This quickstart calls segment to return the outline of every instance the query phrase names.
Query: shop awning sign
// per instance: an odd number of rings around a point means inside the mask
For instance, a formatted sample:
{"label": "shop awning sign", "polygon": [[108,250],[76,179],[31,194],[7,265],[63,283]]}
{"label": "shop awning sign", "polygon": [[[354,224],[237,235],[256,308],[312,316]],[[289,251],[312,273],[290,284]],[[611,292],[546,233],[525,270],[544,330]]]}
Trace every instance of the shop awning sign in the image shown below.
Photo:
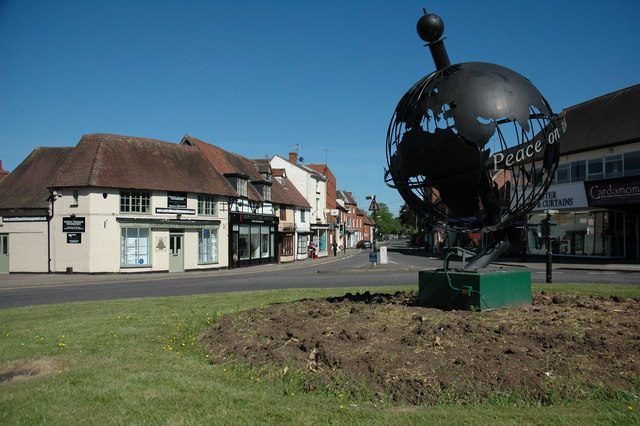
{"label": "shop awning sign", "polygon": [[619,180],[591,181],[585,181],[584,184],[589,206],[608,206],[617,205],[640,204],[640,180],[636,178],[632,180],[627,179],[623,181]]}

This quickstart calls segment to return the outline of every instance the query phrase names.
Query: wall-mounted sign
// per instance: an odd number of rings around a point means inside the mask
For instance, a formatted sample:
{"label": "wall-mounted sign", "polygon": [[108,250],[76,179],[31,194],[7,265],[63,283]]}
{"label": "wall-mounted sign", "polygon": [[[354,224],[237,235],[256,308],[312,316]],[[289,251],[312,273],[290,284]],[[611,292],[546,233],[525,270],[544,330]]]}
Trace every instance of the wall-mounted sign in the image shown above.
{"label": "wall-mounted sign", "polygon": [[191,215],[195,215],[195,209],[177,208],[156,208],[156,213],[159,214],[180,214]]}
{"label": "wall-mounted sign", "polygon": [[62,232],[85,232],[85,217],[78,217],[72,216],[70,217],[63,217],[62,219],[63,223],[63,227]]}
{"label": "wall-mounted sign", "polygon": [[179,192],[168,192],[167,205],[168,208],[187,208],[187,193]]}
{"label": "wall-mounted sign", "polygon": [[81,242],[81,233],[67,233],[67,243],[70,244],[80,244]]}
{"label": "wall-mounted sign", "polygon": [[2,218],[4,223],[23,222],[46,222],[48,217],[44,216],[13,216],[11,217],[4,217]]}
{"label": "wall-mounted sign", "polygon": [[154,245],[156,253],[157,252],[166,252],[167,250],[167,241],[166,237],[157,237],[156,236]]}
{"label": "wall-mounted sign", "polygon": [[585,189],[589,206],[608,206],[615,205],[636,204],[640,203],[640,182],[637,178],[633,179],[624,178],[622,179],[614,179],[602,181],[596,181],[584,182]]}
{"label": "wall-mounted sign", "polygon": [[339,216],[339,210],[337,209],[331,209],[330,211],[330,215],[335,217]]}

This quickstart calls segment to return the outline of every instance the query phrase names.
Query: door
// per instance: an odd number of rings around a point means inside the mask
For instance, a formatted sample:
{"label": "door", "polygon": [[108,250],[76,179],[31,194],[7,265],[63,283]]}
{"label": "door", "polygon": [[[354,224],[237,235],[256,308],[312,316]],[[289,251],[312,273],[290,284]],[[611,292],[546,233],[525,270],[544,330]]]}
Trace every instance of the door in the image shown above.
{"label": "door", "polygon": [[184,271],[183,241],[183,234],[170,234],[169,241],[169,272],[180,272]]}
{"label": "door", "polygon": [[0,234],[0,274],[9,273],[9,257],[8,234]]}

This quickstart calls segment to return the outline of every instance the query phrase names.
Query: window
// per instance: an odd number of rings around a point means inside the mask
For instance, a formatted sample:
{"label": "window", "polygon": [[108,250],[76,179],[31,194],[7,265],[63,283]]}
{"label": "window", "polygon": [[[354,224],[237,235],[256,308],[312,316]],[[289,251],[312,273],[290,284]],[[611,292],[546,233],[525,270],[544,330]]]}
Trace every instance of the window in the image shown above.
{"label": "window", "polygon": [[148,192],[120,191],[120,212],[150,213],[150,193]]}
{"label": "window", "polygon": [[286,220],[286,206],[284,205],[280,205],[279,208],[279,219],[283,221]]}
{"label": "window", "polygon": [[198,260],[200,264],[209,263],[218,263],[218,230],[216,226],[215,228],[205,228],[199,231],[198,245],[199,251],[199,256]]}
{"label": "window", "polygon": [[581,160],[579,161],[575,161],[571,163],[571,182],[580,182],[585,180],[586,176],[586,160]]}
{"label": "window", "polygon": [[202,195],[198,195],[198,215],[211,215],[213,216],[217,214],[216,205],[217,207],[217,200],[215,196]]}
{"label": "window", "polygon": [[285,235],[283,239],[281,251],[281,255],[284,256],[290,256],[294,254],[293,252],[294,248],[294,239],[293,235]]}
{"label": "window", "polygon": [[248,193],[248,183],[246,179],[238,178],[236,180],[236,192],[241,196],[246,197]]}
{"label": "window", "polygon": [[603,179],[604,177],[603,161],[602,157],[597,159],[589,160],[588,163],[588,180],[594,180]]}
{"label": "window", "polygon": [[263,188],[262,195],[265,201],[271,201],[271,186],[267,185],[263,185]]}
{"label": "window", "polygon": [[557,169],[557,182],[558,184],[569,183],[570,181],[570,164],[566,163],[564,164],[560,164]]}
{"label": "window", "polygon": [[617,155],[613,156],[605,157],[605,177],[608,178],[618,177],[622,176],[623,172],[622,167],[622,155]]}
{"label": "window", "polygon": [[260,226],[260,258],[266,258],[270,257],[271,253],[270,229],[271,227],[265,226]]}
{"label": "window", "polygon": [[640,175],[640,151],[636,152],[626,153],[624,155],[624,176]]}
{"label": "window", "polygon": [[309,237],[306,235],[299,235],[298,238],[298,243],[297,252],[299,255],[303,255],[308,253]]}
{"label": "window", "polygon": [[300,212],[301,223],[307,222],[306,221],[306,210],[301,209]]}
{"label": "window", "polygon": [[150,243],[150,232],[148,228],[122,228],[121,233],[121,266],[150,266],[150,251],[149,247]]}
{"label": "window", "polygon": [[73,190],[72,193],[72,199],[71,206],[78,206],[79,202],[79,190]]}

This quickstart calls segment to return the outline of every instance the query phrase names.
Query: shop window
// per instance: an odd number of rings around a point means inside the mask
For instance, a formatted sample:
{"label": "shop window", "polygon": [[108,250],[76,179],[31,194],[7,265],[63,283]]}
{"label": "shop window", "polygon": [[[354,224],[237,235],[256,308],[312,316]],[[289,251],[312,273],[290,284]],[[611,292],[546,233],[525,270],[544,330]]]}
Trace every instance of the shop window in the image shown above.
{"label": "shop window", "polygon": [[249,225],[242,225],[239,227],[238,250],[238,258],[241,260],[245,260],[250,258],[249,241]]}
{"label": "shop window", "polygon": [[284,256],[292,256],[294,253],[294,237],[291,235],[285,235],[283,239],[281,251],[281,255]]}
{"label": "shop window", "polygon": [[603,158],[597,158],[599,159],[588,160],[588,180],[594,180],[603,179],[604,177]]}
{"label": "shop window", "polygon": [[215,216],[217,213],[216,207],[217,205],[217,200],[215,196],[202,195],[198,195],[198,215],[208,215]]}
{"label": "shop window", "polygon": [[635,152],[627,153],[624,154],[624,175],[627,176],[640,175],[640,151]]}
{"label": "shop window", "polygon": [[121,266],[150,266],[150,230],[147,228],[122,228],[121,233]]}
{"label": "shop window", "polygon": [[271,253],[270,246],[270,227],[266,226],[260,226],[260,258],[266,258],[270,257]]}
{"label": "shop window", "polygon": [[614,156],[610,156],[605,158],[605,177],[608,178],[620,177],[623,173],[622,162],[622,155],[616,155]]}
{"label": "shop window", "polygon": [[146,213],[150,212],[150,192],[134,191],[120,191],[120,212]]}
{"label": "shop window", "polygon": [[259,258],[260,256],[260,227],[252,226],[250,236],[250,250],[252,259]]}
{"label": "shop window", "polygon": [[585,180],[586,176],[586,160],[581,160],[579,161],[575,161],[571,163],[571,182],[580,182]]}
{"label": "shop window", "polygon": [[560,164],[557,169],[557,176],[556,183],[558,184],[569,183],[570,181],[570,164],[566,163],[564,164]]}
{"label": "shop window", "polygon": [[199,264],[210,263],[218,263],[218,228],[205,228],[199,231],[198,248],[199,246]]}
{"label": "shop window", "polygon": [[308,236],[304,235],[298,237],[297,254],[302,255],[307,254],[308,250]]}

